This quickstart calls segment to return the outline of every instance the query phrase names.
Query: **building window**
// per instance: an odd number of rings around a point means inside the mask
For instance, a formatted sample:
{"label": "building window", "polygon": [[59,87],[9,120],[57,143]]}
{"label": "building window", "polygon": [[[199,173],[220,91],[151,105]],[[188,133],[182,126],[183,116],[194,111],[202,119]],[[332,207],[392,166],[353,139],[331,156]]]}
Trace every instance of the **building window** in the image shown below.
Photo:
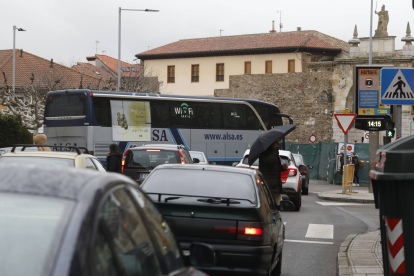
{"label": "building window", "polygon": [[271,74],[272,72],[272,62],[271,60],[269,61],[265,61],[265,73],[267,74]]}
{"label": "building window", "polygon": [[216,64],[216,81],[224,81],[224,63],[219,63],[221,64]]}
{"label": "building window", "polygon": [[168,66],[168,77],[167,82],[170,83],[175,83],[175,66]]}
{"label": "building window", "polygon": [[191,65],[191,82],[199,82],[199,64],[195,65]]}
{"label": "building window", "polygon": [[125,66],[121,66],[121,70],[124,72],[129,72],[129,71]]}
{"label": "building window", "polygon": [[251,63],[250,61],[246,61],[244,67],[244,74],[248,74],[247,75],[251,74]]}
{"label": "building window", "polygon": [[294,59],[292,60],[288,60],[288,73],[295,73],[295,61]]}

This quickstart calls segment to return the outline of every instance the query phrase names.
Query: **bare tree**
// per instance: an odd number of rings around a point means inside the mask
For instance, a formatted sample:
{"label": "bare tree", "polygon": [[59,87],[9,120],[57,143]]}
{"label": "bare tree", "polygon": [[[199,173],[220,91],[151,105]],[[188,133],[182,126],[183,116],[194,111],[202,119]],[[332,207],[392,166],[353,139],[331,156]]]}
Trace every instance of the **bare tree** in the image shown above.
{"label": "bare tree", "polygon": [[0,109],[0,113],[5,114],[17,116],[21,119],[22,125],[23,127],[28,129],[33,130],[35,135],[38,133],[38,129],[43,125],[44,111],[44,97],[46,93],[45,90],[41,91],[36,89],[33,84],[35,79],[33,72],[30,79],[30,85],[26,88],[19,89],[19,93],[15,93],[15,92],[11,90],[7,83],[7,78],[5,73],[3,72],[4,81],[0,89],[0,105],[6,106],[7,110]]}
{"label": "bare tree", "polygon": [[156,73],[153,69],[148,67],[144,65],[146,67],[140,69],[138,72],[130,71],[128,75],[121,77],[121,85],[120,90],[127,92],[150,93],[154,93],[159,94],[159,85],[158,78]]}

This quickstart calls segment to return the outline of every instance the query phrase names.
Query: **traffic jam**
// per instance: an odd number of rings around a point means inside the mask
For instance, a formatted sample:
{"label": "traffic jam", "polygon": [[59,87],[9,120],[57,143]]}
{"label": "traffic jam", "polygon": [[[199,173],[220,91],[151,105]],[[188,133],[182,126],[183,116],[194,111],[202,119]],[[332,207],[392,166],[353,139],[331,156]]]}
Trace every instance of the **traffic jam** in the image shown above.
{"label": "traffic jam", "polygon": [[[268,130],[265,125],[269,123],[259,119],[265,131],[257,131],[248,149],[243,150],[232,144],[241,153],[238,158],[228,158],[226,165],[218,158],[211,158],[210,150],[190,150],[189,145],[195,149],[196,143],[185,142],[185,135],[179,134],[181,145],[174,136],[174,131],[186,132],[185,128],[169,128],[169,138],[177,143],[128,142],[123,150],[121,141],[107,144],[105,159],[96,147],[92,149],[73,138],[77,146],[57,144],[53,141],[67,141],[72,138],[53,134],[53,128],[58,128],[59,120],[48,118],[49,113],[59,113],[48,99],[45,114],[46,134],[38,134],[35,139],[36,144],[22,144],[2,149],[0,164],[2,175],[0,180],[1,202],[12,209],[12,213],[5,214],[7,227],[2,227],[1,234],[17,244],[0,270],[7,275],[192,275],[281,275],[285,234],[283,212],[301,210],[302,195],[308,195],[309,185],[308,168],[301,155],[279,149],[286,136],[297,127],[293,124],[275,126]],[[112,113],[112,136],[131,139],[135,127],[142,127],[142,120],[138,124],[127,111],[119,115],[119,101],[111,99]],[[229,120],[241,125],[241,112],[252,112],[244,100],[222,105],[223,112],[229,112],[229,119],[223,114],[221,125],[227,125]],[[134,114],[142,114],[140,108],[152,113],[156,106],[135,98],[129,105]],[[80,116],[75,109],[69,114],[52,114],[64,117],[63,128],[76,130],[77,126],[68,126],[68,116]],[[16,258],[23,255],[32,261],[24,266],[15,265]],[[237,130],[245,137],[253,137],[251,130]],[[85,97],[80,93],[65,94],[61,97]],[[218,104],[210,102],[205,108],[216,109]],[[175,106],[175,99],[164,99],[171,106]],[[51,101],[63,102],[55,95]],[[102,128],[91,124],[84,128]],[[156,117],[152,115],[152,125],[156,124]],[[267,104],[256,101],[255,104]]]}

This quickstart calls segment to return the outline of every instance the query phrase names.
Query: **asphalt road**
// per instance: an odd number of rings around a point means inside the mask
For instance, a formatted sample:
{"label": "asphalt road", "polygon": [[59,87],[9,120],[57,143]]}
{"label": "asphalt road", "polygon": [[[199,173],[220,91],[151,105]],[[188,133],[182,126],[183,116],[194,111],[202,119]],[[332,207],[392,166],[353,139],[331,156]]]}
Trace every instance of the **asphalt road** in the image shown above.
{"label": "asphalt road", "polygon": [[[379,211],[375,209],[374,204],[346,205],[322,205],[317,202],[326,202],[323,204],[331,204],[327,201],[322,201],[317,198],[317,192],[340,189],[340,186],[334,186],[324,181],[311,181],[308,196],[302,196],[302,206],[300,212],[282,212],[283,220],[286,224],[286,239],[283,251],[282,272],[282,276],[300,276],[305,275],[309,276],[313,275],[318,276],[333,276],[338,275],[337,268],[337,256],[341,243],[351,234],[358,234],[378,230],[379,224]],[[367,189],[360,186],[359,189]],[[338,202],[332,202],[332,204],[338,204]]]}

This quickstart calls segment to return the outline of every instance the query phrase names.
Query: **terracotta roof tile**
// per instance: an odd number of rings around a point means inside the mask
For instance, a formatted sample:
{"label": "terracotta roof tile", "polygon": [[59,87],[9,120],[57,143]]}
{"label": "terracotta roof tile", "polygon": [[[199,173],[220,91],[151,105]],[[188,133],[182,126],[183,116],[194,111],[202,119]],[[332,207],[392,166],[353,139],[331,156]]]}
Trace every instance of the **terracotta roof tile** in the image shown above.
{"label": "terracotta roof tile", "polygon": [[115,77],[103,67],[95,66],[91,64],[87,63],[82,63],[78,62],[78,65],[71,66],[73,70],[74,69],[78,71],[83,74],[92,75],[100,79],[105,82],[111,80],[109,79],[114,79],[115,81]]}
{"label": "terracotta roof tile", "polygon": [[[97,53],[96,58],[97,58],[109,69],[118,76],[118,59],[116,59],[106,55],[98,55]],[[121,76],[126,77],[134,77],[138,75],[139,75],[139,73],[140,65],[135,65],[122,61],[121,62],[121,67],[125,67],[128,69],[128,73],[121,70]],[[134,68],[139,72],[134,72],[133,69],[131,71],[130,67]]]}
{"label": "terracotta roof tile", "polygon": [[255,34],[231,36],[215,37],[192,39],[181,40],[135,55],[139,58],[150,58],[153,56],[169,54],[173,55],[175,54],[205,52],[215,52],[230,51],[247,50],[292,48],[292,50],[301,47],[311,47],[320,50],[338,50],[349,51],[350,45],[346,42],[332,37],[316,31],[308,30],[310,31],[300,31],[276,33],[271,33]]}

